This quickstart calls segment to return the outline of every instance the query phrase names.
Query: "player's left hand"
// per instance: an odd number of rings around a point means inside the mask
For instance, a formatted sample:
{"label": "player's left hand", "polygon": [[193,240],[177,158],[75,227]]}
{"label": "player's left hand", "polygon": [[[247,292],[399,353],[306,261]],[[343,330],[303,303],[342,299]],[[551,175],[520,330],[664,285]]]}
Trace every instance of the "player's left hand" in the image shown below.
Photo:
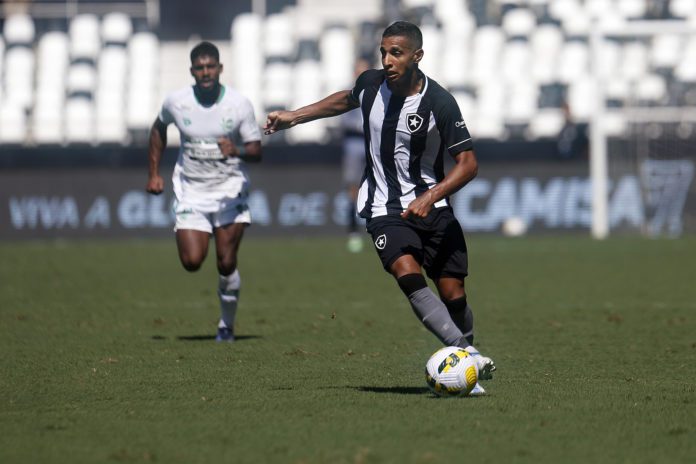
{"label": "player's left hand", "polygon": [[233,142],[227,137],[221,137],[217,139],[218,145],[223,155],[231,157],[237,156],[240,154],[239,150]]}
{"label": "player's left hand", "polygon": [[406,210],[401,213],[401,218],[407,219],[412,216],[422,218],[426,218],[432,209],[433,203],[431,200],[431,192],[429,191],[423,194],[412,201],[409,205]]}

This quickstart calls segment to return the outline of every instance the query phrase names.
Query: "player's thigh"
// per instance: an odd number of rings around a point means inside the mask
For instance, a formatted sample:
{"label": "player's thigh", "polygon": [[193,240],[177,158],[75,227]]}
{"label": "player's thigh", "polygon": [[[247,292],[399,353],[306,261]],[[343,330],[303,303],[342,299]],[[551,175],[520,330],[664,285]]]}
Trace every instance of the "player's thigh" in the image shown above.
{"label": "player's thigh", "polygon": [[185,268],[192,271],[198,269],[204,261],[207,254],[210,234],[201,230],[189,229],[176,229],[176,240],[180,261]]}
{"label": "player's thigh", "polygon": [[[423,253],[421,240],[418,234],[407,221],[399,217],[394,217],[382,216],[368,221],[367,226],[367,230],[370,234],[376,251],[385,270],[386,271],[393,274],[392,266],[403,256],[408,256],[412,258],[413,263],[417,264],[418,268],[416,272],[420,272],[420,266],[422,262]],[[398,267],[397,272],[406,264],[411,264],[410,268],[413,268],[411,260],[407,259],[402,259]]]}
{"label": "player's thigh", "polygon": [[441,278],[446,277],[458,279],[462,282],[468,274],[468,253],[465,239],[460,225],[449,208],[439,212],[426,239],[424,239],[424,267],[428,276],[435,281]]}

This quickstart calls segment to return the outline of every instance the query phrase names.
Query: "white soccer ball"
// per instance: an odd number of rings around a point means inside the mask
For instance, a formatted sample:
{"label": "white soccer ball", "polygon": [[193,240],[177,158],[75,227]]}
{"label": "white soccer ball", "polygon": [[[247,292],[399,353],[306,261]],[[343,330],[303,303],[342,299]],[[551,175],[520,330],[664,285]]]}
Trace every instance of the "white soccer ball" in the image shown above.
{"label": "white soccer ball", "polygon": [[478,367],[474,357],[462,348],[454,346],[449,346],[441,349],[434,353],[427,362],[425,370],[426,380],[432,392],[439,396],[467,396],[475,386],[478,380]]}

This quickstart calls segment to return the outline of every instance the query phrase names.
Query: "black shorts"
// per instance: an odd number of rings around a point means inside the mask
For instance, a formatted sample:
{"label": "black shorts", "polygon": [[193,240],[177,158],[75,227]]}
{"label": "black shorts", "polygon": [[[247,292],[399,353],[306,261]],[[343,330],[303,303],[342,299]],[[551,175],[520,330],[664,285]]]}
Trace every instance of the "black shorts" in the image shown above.
{"label": "black shorts", "polygon": [[367,231],[371,234],[375,248],[386,271],[390,272],[391,265],[400,257],[404,255],[412,255],[425,270],[429,278],[434,279],[444,276],[462,278],[468,275],[468,263],[467,248],[462,230],[450,207],[434,209],[426,218],[410,218],[406,220],[398,216],[384,216],[368,219],[367,224]]}

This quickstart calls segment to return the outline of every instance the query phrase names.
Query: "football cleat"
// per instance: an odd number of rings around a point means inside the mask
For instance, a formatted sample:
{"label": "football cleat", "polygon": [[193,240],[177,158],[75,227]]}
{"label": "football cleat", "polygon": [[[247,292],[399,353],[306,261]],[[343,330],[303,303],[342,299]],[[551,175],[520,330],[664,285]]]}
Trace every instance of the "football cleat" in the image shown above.
{"label": "football cleat", "polygon": [[494,362],[491,358],[484,356],[470,347],[466,350],[475,358],[478,368],[478,380],[488,380],[492,379],[492,374],[496,369]]}
{"label": "football cleat", "polygon": [[484,388],[477,382],[472,390],[470,391],[469,396],[482,396],[486,395],[486,392]]}
{"label": "football cleat", "polygon": [[227,327],[219,327],[217,331],[216,342],[226,342],[230,343],[234,342],[234,335],[233,330]]}
{"label": "football cleat", "polygon": [[491,358],[483,356],[479,354],[480,355],[474,355],[475,359],[476,359],[479,371],[478,376],[479,380],[489,380],[493,378],[492,373],[496,370],[496,366]]}

